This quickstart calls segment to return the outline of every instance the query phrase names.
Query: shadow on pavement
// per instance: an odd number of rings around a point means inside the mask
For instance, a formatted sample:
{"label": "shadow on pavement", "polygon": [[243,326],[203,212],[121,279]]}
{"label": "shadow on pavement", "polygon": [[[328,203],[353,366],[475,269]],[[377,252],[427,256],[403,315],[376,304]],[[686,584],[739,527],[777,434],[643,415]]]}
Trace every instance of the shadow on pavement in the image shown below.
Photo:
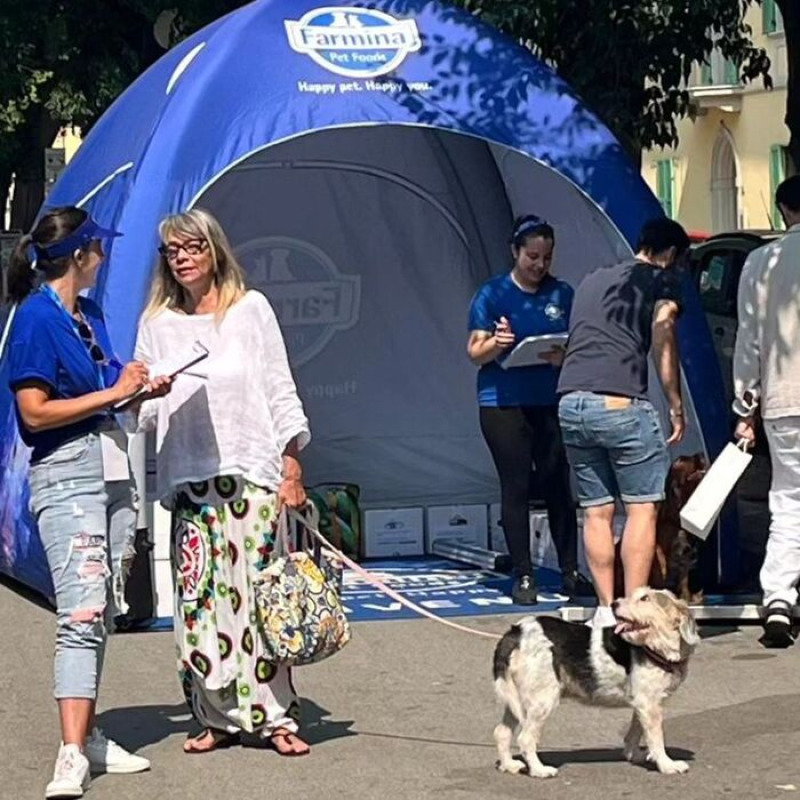
{"label": "shadow on pavement", "polygon": [[[185,704],[181,703],[174,705],[121,707],[105,711],[98,715],[98,724],[108,736],[127,748],[135,751],[143,747],[154,744],[176,734],[187,734],[199,729]],[[359,735],[356,731],[351,730],[354,720],[331,720],[329,711],[307,699],[302,699],[303,715],[301,734],[309,744],[316,745],[330,740]],[[246,746],[267,746],[263,741],[249,736],[245,742]]]}
{"label": "shadow on pavement", "polygon": [[98,715],[98,724],[107,736],[113,739],[126,748],[135,751],[141,748],[161,741],[177,733],[188,733],[193,722],[185,703],[180,703],[175,705],[145,705],[110,709]]}
{"label": "shadow on pavement", "polygon": [[[626,761],[622,751],[622,747],[617,748],[590,748],[571,750],[551,750],[543,749],[538,753],[544,763],[551,766],[560,767],[569,764],[609,763]],[[694,758],[694,752],[684,749],[667,746],[667,753],[671,758],[692,762]],[[650,763],[641,763],[636,765],[644,768],[655,770],[655,765]]]}
{"label": "shadow on pavement", "polygon": [[311,700],[302,698],[302,720],[301,735],[311,746],[335,739],[360,735],[359,733],[351,730],[354,720],[330,720],[330,712]]}

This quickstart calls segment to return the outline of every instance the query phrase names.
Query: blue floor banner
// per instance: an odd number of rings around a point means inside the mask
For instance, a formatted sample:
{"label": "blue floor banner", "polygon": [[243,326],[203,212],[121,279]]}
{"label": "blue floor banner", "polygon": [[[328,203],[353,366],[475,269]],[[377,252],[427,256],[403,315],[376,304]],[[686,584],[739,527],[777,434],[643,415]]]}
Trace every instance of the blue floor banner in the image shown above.
{"label": "blue floor banner", "polygon": [[[365,562],[364,567],[391,588],[423,608],[443,617],[471,616],[506,613],[523,615],[534,612],[555,611],[569,602],[569,597],[559,593],[561,582],[559,572],[543,569],[537,570],[536,578],[539,589],[539,602],[535,607],[514,605],[511,598],[512,577],[498,573],[460,565],[450,560],[421,559]],[[347,571],[344,578],[343,602],[351,621],[369,621],[411,619],[419,616],[382,593],[355,572]]]}
{"label": "blue floor banner", "polygon": [[[363,567],[401,595],[439,616],[446,617],[460,617],[499,614],[516,614],[521,616],[533,613],[556,612],[565,605],[576,605],[565,595],[559,593],[561,578],[557,571],[537,568],[536,577],[540,601],[534,606],[517,606],[511,599],[512,577],[442,559],[419,557],[421,558],[365,561]],[[418,614],[385,595],[350,569],[344,573],[343,603],[349,618],[352,622],[403,620],[419,618]],[[149,629],[171,629],[172,618],[160,618],[145,627]]]}
{"label": "blue floor banner", "polygon": [[[538,602],[535,606],[516,606],[511,599],[512,578],[507,575],[438,558],[420,557],[416,558],[365,561],[363,567],[391,588],[418,605],[441,617],[462,617],[507,614],[521,616],[543,613],[557,614],[565,606],[595,606],[595,600],[572,600],[560,592],[561,576],[557,571],[540,568],[536,570]],[[381,592],[353,571],[347,570],[344,575],[343,603],[351,622],[408,620],[421,617]],[[743,603],[759,603],[759,597],[752,595],[709,595],[704,598],[704,606],[737,606]],[[167,616],[135,625],[131,630],[167,630],[172,628],[172,619]]]}

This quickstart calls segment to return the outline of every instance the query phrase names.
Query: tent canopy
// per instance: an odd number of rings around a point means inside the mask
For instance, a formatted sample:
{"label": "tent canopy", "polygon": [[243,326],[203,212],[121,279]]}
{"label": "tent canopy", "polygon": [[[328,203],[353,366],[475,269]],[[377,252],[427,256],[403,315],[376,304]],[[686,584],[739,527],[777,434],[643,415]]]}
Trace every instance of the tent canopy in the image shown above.
{"label": "tent canopy", "polygon": [[[496,479],[476,421],[475,370],[465,355],[467,307],[480,282],[510,267],[508,236],[514,215],[534,212],[549,219],[557,232],[555,272],[575,286],[586,271],[628,254],[642,222],[662,211],[614,137],[546,65],[469,14],[424,0],[372,0],[368,7],[345,0],[330,8],[305,0],[259,0],[219,20],[174,48],[129,88],[95,126],[53,190],[48,205],[81,204],[126,235],[114,241],[96,289],[120,357],[130,356],[154,267],[158,222],[166,215],[200,204],[220,218],[254,286],[265,292],[277,310],[301,394],[311,420],[313,441],[305,457],[308,482],[351,481],[361,485],[365,503],[384,506],[489,501],[497,498]],[[681,326],[688,400],[698,413],[686,449],[718,452],[725,438],[721,383],[709,335],[697,298],[691,292]],[[8,454],[19,448],[8,430],[3,444]]]}

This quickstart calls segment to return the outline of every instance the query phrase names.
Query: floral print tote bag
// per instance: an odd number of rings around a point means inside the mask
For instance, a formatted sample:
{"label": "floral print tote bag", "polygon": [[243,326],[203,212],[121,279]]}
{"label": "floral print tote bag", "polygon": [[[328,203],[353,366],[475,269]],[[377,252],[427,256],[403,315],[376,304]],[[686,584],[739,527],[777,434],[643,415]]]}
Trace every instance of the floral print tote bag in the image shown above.
{"label": "floral print tote bag", "polygon": [[[343,565],[334,553],[323,547],[312,547],[307,532],[294,529],[291,535],[287,510],[283,509],[279,518],[273,555],[267,567],[263,569],[254,583],[259,622],[267,657],[275,662],[295,666],[318,662],[340,651],[350,639],[351,631],[341,600]],[[318,516],[312,505],[305,512],[311,516],[310,525]]]}

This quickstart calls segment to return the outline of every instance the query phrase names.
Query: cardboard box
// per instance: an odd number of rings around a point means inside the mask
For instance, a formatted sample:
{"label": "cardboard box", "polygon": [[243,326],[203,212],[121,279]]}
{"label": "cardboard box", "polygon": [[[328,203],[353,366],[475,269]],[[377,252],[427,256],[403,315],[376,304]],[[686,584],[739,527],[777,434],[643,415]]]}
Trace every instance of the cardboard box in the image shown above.
{"label": "cardboard box", "polygon": [[153,556],[155,560],[170,559],[171,553],[172,519],[170,511],[165,508],[158,502],[149,504],[148,527],[150,531],[150,539],[154,545]]}
{"label": "cardboard box", "polygon": [[424,554],[424,516],[422,508],[404,508],[400,509],[364,510],[363,541],[363,554],[365,558],[375,558],[405,556],[416,556]]}
{"label": "cardboard box", "polygon": [[[535,510],[530,512],[531,557],[534,565],[555,570],[559,569],[557,554],[552,538],[546,510]],[[507,554],[504,534],[500,521],[501,517],[500,504],[496,503],[489,506],[489,521],[490,549]],[[579,509],[577,513],[578,533],[578,569],[588,577],[589,573],[583,538],[583,512]],[[617,514],[614,518],[614,529],[615,541],[621,537],[625,522],[625,514]]]}
{"label": "cardboard box", "polygon": [[155,594],[155,616],[158,618],[172,618],[174,613],[174,579],[170,559],[160,559],[153,562]]}
{"label": "cardboard box", "polygon": [[425,542],[426,552],[430,553],[433,542],[443,539],[484,548],[488,546],[488,527],[487,506],[481,505],[456,505],[427,507],[427,524]]}
{"label": "cardboard box", "polygon": [[496,552],[507,554],[508,550],[506,543],[504,531],[501,524],[501,503],[494,503],[489,506],[489,548]]}
{"label": "cardboard box", "polygon": [[529,519],[531,542],[531,558],[534,566],[557,570],[559,566],[556,549],[552,541],[549,523],[546,511],[537,511],[530,511]]}

